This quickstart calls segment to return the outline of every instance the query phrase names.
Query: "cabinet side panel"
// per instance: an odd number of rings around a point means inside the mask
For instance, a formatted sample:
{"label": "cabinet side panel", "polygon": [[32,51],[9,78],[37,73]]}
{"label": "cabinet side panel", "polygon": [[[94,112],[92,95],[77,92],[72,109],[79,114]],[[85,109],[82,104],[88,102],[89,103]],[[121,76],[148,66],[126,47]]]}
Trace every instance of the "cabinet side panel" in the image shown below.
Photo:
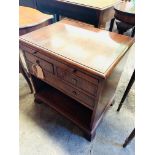
{"label": "cabinet side panel", "polygon": [[93,114],[92,118],[91,127],[92,129],[97,127],[97,126],[101,120],[101,118],[108,108],[112,103],[115,93],[117,87],[122,73],[124,68],[124,66],[126,62],[128,55],[129,52],[127,52],[116,66],[109,77],[106,78],[108,79],[102,79],[100,82],[100,86],[99,99]]}

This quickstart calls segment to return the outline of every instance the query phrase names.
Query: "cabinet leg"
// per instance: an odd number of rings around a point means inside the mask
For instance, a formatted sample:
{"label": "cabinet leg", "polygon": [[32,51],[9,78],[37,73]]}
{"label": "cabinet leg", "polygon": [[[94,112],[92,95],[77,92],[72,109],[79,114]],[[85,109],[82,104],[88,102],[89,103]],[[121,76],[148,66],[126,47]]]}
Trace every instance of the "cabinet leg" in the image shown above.
{"label": "cabinet leg", "polygon": [[85,133],[84,136],[87,140],[91,142],[94,138],[96,134],[96,131],[92,133]]}

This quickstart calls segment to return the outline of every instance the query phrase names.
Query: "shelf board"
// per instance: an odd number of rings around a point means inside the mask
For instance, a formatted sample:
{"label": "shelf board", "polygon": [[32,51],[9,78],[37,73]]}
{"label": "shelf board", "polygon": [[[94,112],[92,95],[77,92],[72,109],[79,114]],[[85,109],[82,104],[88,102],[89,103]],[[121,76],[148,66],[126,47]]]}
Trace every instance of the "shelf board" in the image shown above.
{"label": "shelf board", "polygon": [[50,86],[45,83],[41,89],[40,87],[40,89],[35,95],[36,100],[42,101],[42,102],[47,104],[52,108],[70,120],[77,125],[82,129],[87,132],[90,132],[90,124],[92,113],[92,111],[78,102],[71,98],[67,96],[58,90]]}

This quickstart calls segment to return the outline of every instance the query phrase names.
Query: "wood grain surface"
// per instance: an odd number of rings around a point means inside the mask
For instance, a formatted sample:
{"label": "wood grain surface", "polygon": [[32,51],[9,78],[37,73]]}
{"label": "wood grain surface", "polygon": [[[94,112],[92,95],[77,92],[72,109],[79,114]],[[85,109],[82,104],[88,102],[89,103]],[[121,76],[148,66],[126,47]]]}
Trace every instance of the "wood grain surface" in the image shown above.
{"label": "wood grain surface", "polygon": [[48,21],[46,20],[50,19],[54,17],[51,15],[44,14],[39,11],[38,10],[27,7],[20,6],[19,9],[19,28],[22,28],[34,26],[44,22],[44,21]]}
{"label": "wood grain surface", "polygon": [[65,24],[65,23],[58,22],[58,23],[43,28],[38,31],[35,31],[30,34],[27,34],[21,37],[20,40],[27,43],[31,45],[34,45],[42,49],[47,51],[47,53],[53,55],[53,54],[64,60],[66,60],[70,61],[75,64],[100,75],[103,77],[106,77],[114,66],[118,63],[119,59],[124,55],[133,42],[132,38],[103,30],[95,29],[98,31],[96,32],[77,27],[73,26],[69,23]]}

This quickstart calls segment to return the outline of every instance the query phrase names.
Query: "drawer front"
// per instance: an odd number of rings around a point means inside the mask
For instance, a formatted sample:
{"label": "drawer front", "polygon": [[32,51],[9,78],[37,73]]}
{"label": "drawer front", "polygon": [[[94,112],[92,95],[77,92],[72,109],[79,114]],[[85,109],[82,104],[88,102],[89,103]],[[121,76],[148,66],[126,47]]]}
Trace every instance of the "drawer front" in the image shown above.
{"label": "drawer front", "polygon": [[[59,89],[66,94],[78,101],[82,103],[88,107],[90,107],[92,109],[94,106],[94,98],[91,97],[87,95],[72,87],[66,84],[61,81],[55,76],[49,72],[46,72],[48,71],[43,70],[44,79],[41,79],[53,86],[57,88],[58,89]],[[29,62],[27,62],[27,63],[30,73],[34,75],[35,76],[36,76],[33,71],[32,68],[33,63]]]}
{"label": "drawer front", "polygon": [[77,87],[85,91],[86,91],[94,96],[96,96],[97,88],[98,87],[94,84],[84,79],[77,76],[76,77],[76,72],[68,72],[65,70],[59,67],[56,68],[58,77],[72,84],[72,85]]}
{"label": "drawer front", "polygon": [[58,72],[61,74],[60,72],[68,72],[68,75],[70,73],[72,75],[76,76],[76,77],[89,82],[92,84],[95,84],[93,85],[98,86],[99,81],[97,81],[99,80],[87,74],[82,72],[79,70],[69,66],[65,64],[59,63],[57,66]]}
{"label": "drawer front", "polygon": [[49,63],[48,62],[41,59],[27,52],[25,52],[25,55],[26,59],[32,63],[37,64],[40,66],[42,66],[40,67],[47,71],[53,73],[54,73],[54,68],[53,64]]}
{"label": "drawer front", "polygon": [[73,96],[74,99],[78,99],[82,102],[91,107],[94,107],[94,99],[87,95],[81,92],[74,88],[67,85],[66,85],[64,89],[64,91],[66,91],[72,96]]}
{"label": "drawer front", "polygon": [[[64,71],[68,71],[68,72],[73,74],[71,75],[75,75],[75,76],[80,78],[81,79],[86,80],[83,82],[87,82],[85,81],[90,82],[87,84],[92,86],[90,86],[91,88],[89,89],[92,89],[93,85],[90,85],[93,84],[96,86],[98,86],[99,81],[97,81],[99,80],[93,77],[92,76],[80,71],[81,70],[77,70],[65,64],[60,62],[48,57],[33,49],[29,47],[26,46],[22,47],[25,51],[29,51],[28,52],[24,52],[29,56],[26,57],[30,56],[28,57],[30,58],[26,58],[30,61],[34,63],[34,61],[37,61],[34,59],[36,57],[39,58],[40,58],[46,61],[46,62],[50,62],[52,65],[52,63],[56,66],[63,70]],[[94,93],[94,87],[93,90],[89,91],[93,93]],[[30,57],[31,55],[35,57],[32,58]],[[32,54],[29,54],[30,53]],[[95,89],[96,91],[96,88]]]}

